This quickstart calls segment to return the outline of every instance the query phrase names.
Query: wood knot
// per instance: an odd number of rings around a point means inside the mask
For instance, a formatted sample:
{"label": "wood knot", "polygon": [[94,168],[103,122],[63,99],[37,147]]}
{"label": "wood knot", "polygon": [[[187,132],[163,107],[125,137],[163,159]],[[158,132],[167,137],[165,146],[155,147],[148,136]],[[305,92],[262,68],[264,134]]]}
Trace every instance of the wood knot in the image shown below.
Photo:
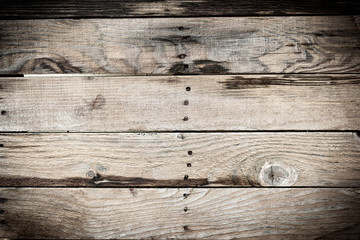
{"label": "wood knot", "polygon": [[86,174],[87,177],[91,178],[95,178],[96,177],[96,173],[93,171],[88,171]]}
{"label": "wood knot", "polygon": [[89,109],[92,110],[100,109],[104,107],[106,103],[106,101],[104,97],[100,94],[98,94],[94,100],[90,103],[87,105],[89,105]]}
{"label": "wood knot", "polygon": [[293,167],[283,163],[270,163],[266,162],[261,169],[259,178],[262,186],[290,186],[294,184],[297,180],[298,179],[298,175]]}

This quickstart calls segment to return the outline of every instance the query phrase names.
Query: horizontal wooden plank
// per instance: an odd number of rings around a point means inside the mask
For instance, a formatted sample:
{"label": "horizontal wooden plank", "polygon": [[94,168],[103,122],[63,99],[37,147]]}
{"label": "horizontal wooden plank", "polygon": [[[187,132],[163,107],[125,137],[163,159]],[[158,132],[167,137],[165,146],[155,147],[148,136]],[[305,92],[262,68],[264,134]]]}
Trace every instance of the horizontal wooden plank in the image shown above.
{"label": "horizontal wooden plank", "polygon": [[34,239],[45,238],[57,239],[62,238],[129,239],[234,239],[318,239],[332,237],[336,239],[358,239],[360,227],[360,189],[233,189],[121,189],[117,188],[109,189],[78,189],[4,188],[0,190],[1,198],[0,206],[2,210],[0,216],[1,220],[0,233],[1,237]]}
{"label": "horizontal wooden plank", "polygon": [[97,187],[122,186],[277,186],[360,187],[360,138],[354,133],[323,133],[314,132],[310,133],[173,133],[75,134],[0,134],[0,186],[88,186]]}
{"label": "horizontal wooden plank", "polygon": [[0,66],[0,73],[5,74],[18,73],[22,74],[49,73],[106,73],[129,74],[220,74],[251,73],[360,73],[360,44],[359,17],[347,16],[303,16],[301,17],[268,17],[264,18],[254,17],[228,18],[158,18],[136,19],[102,19],[1,21]]}
{"label": "horizontal wooden plank", "polygon": [[107,132],[118,131],[163,131],[186,130],[355,130],[360,129],[360,75],[253,75],[181,76],[95,77],[46,77],[0,78],[0,108],[1,112],[0,131],[83,131],[92,132],[103,131]]}
{"label": "horizontal wooden plank", "polygon": [[57,1],[45,0],[40,1],[32,0],[1,0],[0,18],[14,18],[18,19],[41,18],[90,17],[133,17],[156,16],[220,16],[225,15],[229,16],[264,15],[291,15],[336,14],[358,14],[360,10],[360,4],[357,0],[334,1],[312,0],[313,1],[299,0],[295,1],[283,0],[233,0],[229,1],[217,0],[172,0],[168,1],[148,0],[138,0],[134,1],[130,0],[80,0]]}

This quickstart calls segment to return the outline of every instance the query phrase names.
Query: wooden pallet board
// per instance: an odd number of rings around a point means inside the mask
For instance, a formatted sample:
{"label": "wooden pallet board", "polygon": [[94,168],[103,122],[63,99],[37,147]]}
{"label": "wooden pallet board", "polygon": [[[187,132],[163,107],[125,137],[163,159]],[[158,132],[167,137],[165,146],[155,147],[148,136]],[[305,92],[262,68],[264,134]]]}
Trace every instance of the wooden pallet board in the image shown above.
{"label": "wooden pallet board", "polygon": [[290,186],[345,187],[360,187],[360,137],[354,133],[314,133],[135,133],[117,134],[113,133],[83,134],[0,134],[0,186],[75,186],[105,187],[114,186],[149,186],[156,187],[201,186],[205,187],[220,186]]}
{"label": "wooden pallet board", "polygon": [[314,0],[310,1],[303,0],[299,1],[279,0],[254,0],[250,1],[236,0],[225,1],[221,0],[172,0],[168,1],[158,0],[138,0],[134,1],[130,0],[99,0],[95,1],[87,0],[78,1],[73,0],[61,1],[56,2],[49,0],[42,1],[30,0],[1,0],[0,18],[14,18],[18,19],[47,18],[102,17],[143,17],[166,16],[238,16],[257,15],[261,16],[284,15],[345,14],[358,14],[360,10],[360,6],[359,2],[355,0],[335,1]]}
{"label": "wooden pallet board", "polygon": [[0,216],[1,220],[0,235],[9,238],[24,238],[28,239],[53,238],[137,239],[141,238],[150,239],[298,239],[318,239],[330,237],[337,239],[356,239],[360,226],[360,200],[359,189],[292,189],[194,189],[87,189],[79,188],[73,189],[9,188],[0,189],[1,199],[0,206],[2,210]]}
{"label": "wooden pallet board", "polygon": [[191,76],[91,77],[44,77],[0,78],[0,101],[1,114],[0,131],[74,131],[97,132],[132,131],[224,130],[360,130],[360,86],[359,75],[339,75],[287,75]]}
{"label": "wooden pallet board", "polygon": [[331,1],[253,0],[96,0],[39,1],[35,0],[0,0],[0,239],[265,239],[360,239],[360,1],[352,0]]}
{"label": "wooden pallet board", "polygon": [[5,74],[70,73],[111,73],[133,75],[153,74],[157,75],[190,74],[226,74],[249,73],[358,73],[360,69],[360,45],[359,16],[302,16],[300,17],[277,17],[201,18],[171,18],[115,19],[46,20],[0,21],[1,43],[0,73]]}

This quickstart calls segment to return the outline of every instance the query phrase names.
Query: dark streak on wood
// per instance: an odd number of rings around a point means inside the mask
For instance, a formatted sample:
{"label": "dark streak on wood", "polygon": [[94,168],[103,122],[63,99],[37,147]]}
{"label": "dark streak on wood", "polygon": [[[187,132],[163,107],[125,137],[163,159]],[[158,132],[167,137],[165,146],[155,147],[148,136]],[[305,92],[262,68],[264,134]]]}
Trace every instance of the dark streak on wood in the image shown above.
{"label": "dark streak on wood", "polygon": [[246,186],[259,187],[261,186],[259,182],[251,176],[242,176],[232,175],[227,178],[219,178],[215,181],[211,182],[211,184],[227,186]]}
{"label": "dark streak on wood", "polygon": [[[62,18],[66,17],[71,18],[96,17],[128,17],[161,16],[220,16],[224,15],[231,16],[264,15],[286,15],[341,14],[357,14],[360,10],[360,6],[359,1],[354,0],[334,1],[313,0],[309,1],[267,0],[254,0],[250,1],[234,0],[229,1],[217,0],[172,0],[168,1],[160,0],[138,0],[134,1],[130,0],[112,0],[108,1],[104,0],[93,1],[87,0],[79,1],[71,0],[54,2],[50,0],[1,0],[0,18],[16,18],[20,19],[43,18]],[[179,30],[187,29],[180,25]]]}
{"label": "dark streak on wood", "polygon": [[[334,239],[332,240],[345,239],[358,239],[360,231],[360,224],[358,223],[357,223],[350,226],[342,228],[342,229],[334,231],[330,233],[317,238],[314,240],[327,240]],[[345,236],[346,236],[346,238],[342,238]]]}
{"label": "dark streak on wood", "polygon": [[208,60],[195,60],[194,59],[193,64],[185,64],[182,62],[175,62],[169,70],[170,73],[175,75],[182,74],[224,74],[229,72],[229,70],[220,64],[224,64],[224,63],[216,61]]}
{"label": "dark streak on wood", "polygon": [[316,86],[339,85],[346,85],[353,84],[355,85],[360,84],[360,79],[355,76],[350,77],[346,80],[340,77],[332,76],[309,76],[301,75],[303,80],[297,81],[293,79],[288,80],[289,75],[285,75],[281,77],[277,76],[278,77],[263,77],[258,79],[246,77],[238,76],[233,77],[225,81],[220,81],[219,83],[224,85],[224,89],[230,89],[228,90],[237,89],[262,88],[271,86],[272,85],[286,85],[294,87],[297,86]]}
{"label": "dark streak on wood", "polygon": [[137,177],[133,177],[113,176],[109,175],[105,176],[98,174],[93,179],[93,183],[97,186],[204,186],[209,184],[208,179],[186,179],[186,181],[182,179],[172,179],[162,180],[145,178]]}
{"label": "dark streak on wood", "polygon": [[47,71],[57,73],[82,73],[82,71],[77,67],[72,66],[68,61],[64,59],[60,59],[40,58],[36,58],[28,60],[24,63],[24,68],[28,69],[34,72],[37,72],[37,69],[41,69],[41,71]]}
{"label": "dark streak on wood", "polygon": [[[14,209],[8,211],[3,215],[6,220],[1,228],[6,232],[10,232],[15,233],[15,239],[58,239],[63,233],[63,228],[59,227],[59,223],[57,223],[51,220],[51,216],[45,217],[42,219],[38,219],[35,221],[37,214],[30,211],[26,211],[20,210],[20,212]],[[81,218],[77,218],[75,223],[73,223],[78,230],[84,227],[83,221]],[[72,211],[74,214],[78,214],[78,210],[73,208]],[[54,206],[54,210],[59,208]],[[15,203],[17,199],[13,199]],[[67,210],[62,210],[65,212]]]}
{"label": "dark streak on wood", "polygon": [[[219,178],[213,182],[205,178],[187,178],[186,180],[182,179],[155,179],[136,177],[130,177],[96,174],[96,176],[92,178],[69,178],[55,179],[31,177],[28,178],[11,176],[7,177],[3,176],[0,177],[0,186],[4,187],[15,186],[23,187],[40,186],[62,186],[93,187],[109,187],[118,186],[127,187],[125,186],[134,187],[146,186],[163,187],[182,187],[186,186],[193,187],[209,186],[213,185],[234,186],[260,186],[260,183],[252,177],[248,176],[238,176],[234,175],[227,178]],[[130,189],[135,197],[136,193]]]}

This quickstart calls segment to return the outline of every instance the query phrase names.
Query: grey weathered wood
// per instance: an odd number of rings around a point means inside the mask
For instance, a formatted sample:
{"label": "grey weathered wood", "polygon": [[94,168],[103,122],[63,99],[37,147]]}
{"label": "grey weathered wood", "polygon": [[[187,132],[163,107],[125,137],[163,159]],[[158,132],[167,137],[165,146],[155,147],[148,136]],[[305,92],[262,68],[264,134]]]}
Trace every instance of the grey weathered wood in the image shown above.
{"label": "grey weathered wood", "polygon": [[37,18],[92,17],[116,17],[173,16],[220,16],[225,15],[229,16],[264,15],[294,15],[333,14],[358,14],[360,10],[360,6],[359,1],[354,0],[336,1],[332,1],[314,0],[310,1],[304,0],[234,0],[173,0],[167,1],[145,0],[75,0],[58,1],[44,0],[40,1],[32,0],[0,0],[0,18],[13,18],[22,19]]}
{"label": "grey weathered wood", "polygon": [[157,18],[135,19],[101,19],[1,21],[0,64],[0,74],[18,73],[26,74],[43,73],[109,73],[132,74],[186,74],[277,73],[358,73],[360,69],[360,45],[359,18],[351,16],[303,16],[299,17],[276,17],[256,18],[252,17],[234,18]]}
{"label": "grey weathered wood", "polygon": [[255,75],[189,76],[89,77],[44,77],[0,78],[0,103],[0,131],[85,131],[89,132],[138,131],[212,130],[360,130],[360,86],[359,75],[339,75]]}
{"label": "grey weathered wood", "polygon": [[0,186],[92,186],[96,187],[117,186],[231,186],[289,186],[360,187],[360,137],[353,133],[315,133],[165,133],[81,134],[0,134]]}
{"label": "grey weathered wood", "polygon": [[10,238],[21,238],[32,239],[37,238],[60,239],[67,238],[126,239],[234,239],[318,239],[322,237],[335,236],[339,239],[357,239],[360,227],[360,193],[358,188],[354,189],[237,189],[140,189],[133,188],[118,189],[87,189],[79,188],[75,189],[13,188],[0,188],[1,199],[0,206],[2,210],[1,215],[0,236]]}

